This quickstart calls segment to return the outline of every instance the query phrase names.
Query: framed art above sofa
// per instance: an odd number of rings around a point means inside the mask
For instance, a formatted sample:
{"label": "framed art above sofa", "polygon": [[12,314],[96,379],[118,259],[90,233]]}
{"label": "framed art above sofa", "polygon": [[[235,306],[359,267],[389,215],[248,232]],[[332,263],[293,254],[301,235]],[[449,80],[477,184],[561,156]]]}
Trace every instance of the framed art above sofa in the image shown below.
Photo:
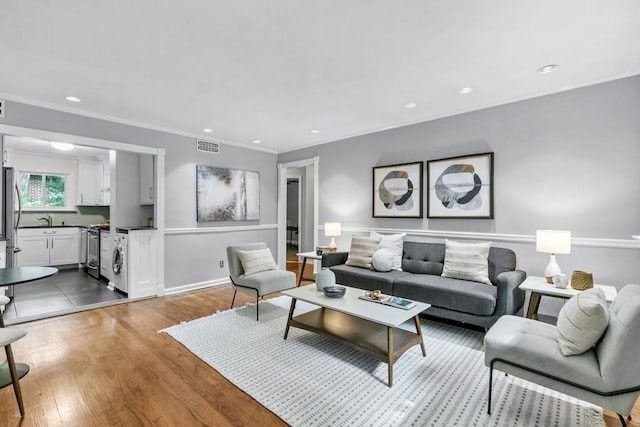
{"label": "framed art above sofa", "polygon": [[416,162],[393,165],[373,167],[373,202],[372,217],[377,218],[422,218],[423,214],[422,208],[423,204],[422,188],[423,176],[423,162]]}
{"label": "framed art above sofa", "polygon": [[427,179],[428,185],[427,218],[482,218],[490,219],[494,218],[493,205],[493,152],[473,155],[427,161]]}

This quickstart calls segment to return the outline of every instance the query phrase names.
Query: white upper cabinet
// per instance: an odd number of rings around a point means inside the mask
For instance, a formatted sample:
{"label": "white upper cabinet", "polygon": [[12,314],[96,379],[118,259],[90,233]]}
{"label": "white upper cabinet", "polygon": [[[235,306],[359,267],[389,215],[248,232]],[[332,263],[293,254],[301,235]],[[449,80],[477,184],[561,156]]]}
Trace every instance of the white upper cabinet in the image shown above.
{"label": "white upper cabinet", "polygon": [[99,162],[82,160],[78,162],[78,182],[77,187],[78,191],[77,200],[77,205],[85,206],[98,204],[98,198],[99,194],[98,189],[98,167],[100,166]]}
{"label": "white upper cabinet", "polygon": [[140,204],[154,204],[155,195],[154,194],[155,189],[154,180],[154,155],[140,154]]}

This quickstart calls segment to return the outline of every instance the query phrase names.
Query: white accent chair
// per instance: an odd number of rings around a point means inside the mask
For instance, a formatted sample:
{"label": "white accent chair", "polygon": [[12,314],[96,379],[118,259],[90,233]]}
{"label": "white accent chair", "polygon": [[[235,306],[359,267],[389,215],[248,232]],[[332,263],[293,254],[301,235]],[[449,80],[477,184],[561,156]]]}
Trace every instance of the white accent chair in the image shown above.
{"label": "white accent chair", "polygon": [[250,251],[268,248],[264,242],[235,245],[227,247],[227,253],[231,283],[234,290],[233,298],[231,304],[232,309],[237,291],[247,292],[256,294],[256,320],[259,320],[259,299],[265,295],[296,287],[296,275],[292,272],[281,270],[273,270],[265,271],[249,275],[245,275],[238,251]]}
{"label": "white accent chair", "polygon": [[493,368],[616,412],[623,426],[640,393],[640,285],[630,283],[621,290],[609,308],[609,324],[603,336],[593,348],[579,355],[563,356],[558,345],[558,333],[555,326],[530,319],[513,316],[502,316],[484,336],[485,364],[490,370],[488,413],[491,414],[491,400]]}

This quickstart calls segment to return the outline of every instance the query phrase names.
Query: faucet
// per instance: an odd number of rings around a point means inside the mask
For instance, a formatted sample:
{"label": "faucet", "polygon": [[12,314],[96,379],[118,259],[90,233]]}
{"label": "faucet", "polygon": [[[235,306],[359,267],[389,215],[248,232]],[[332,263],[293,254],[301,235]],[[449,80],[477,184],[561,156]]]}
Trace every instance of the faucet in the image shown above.
{"label": "faucet", "polygon": [[47,226],[50,227],[52,226],[52,215],[48,214],[44,214],[46,215],[40,218],[37,218],[37,220],[43,220],[47,222]]}

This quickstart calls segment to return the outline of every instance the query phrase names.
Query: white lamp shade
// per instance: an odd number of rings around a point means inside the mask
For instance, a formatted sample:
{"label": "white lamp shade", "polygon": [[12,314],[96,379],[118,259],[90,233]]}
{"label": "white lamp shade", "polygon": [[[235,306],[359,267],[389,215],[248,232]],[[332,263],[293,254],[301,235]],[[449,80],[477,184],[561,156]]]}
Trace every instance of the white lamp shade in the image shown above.
{"label": "white lamp shade", "polygon": [[536,230],[536,251],[545,253],[556,254],[567,254],[571,253],[571,232],[562,230]]}
{"label": "white lamp shade", "polygon": [[341,235],[341,223],[325,223],[324,227],[325,231],[325,236],[330,237],[342,236]]}

